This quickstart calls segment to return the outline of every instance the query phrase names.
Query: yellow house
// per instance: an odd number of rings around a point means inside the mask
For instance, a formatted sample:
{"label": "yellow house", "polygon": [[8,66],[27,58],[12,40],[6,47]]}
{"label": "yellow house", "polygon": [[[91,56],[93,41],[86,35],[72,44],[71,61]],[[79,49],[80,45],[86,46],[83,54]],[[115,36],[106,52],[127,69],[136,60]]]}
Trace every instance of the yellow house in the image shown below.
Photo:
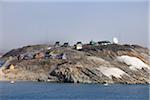
{"label": "yellow house", "polygon": [[10,70],[13,70],[15,67],[12,63],[9,67]]}

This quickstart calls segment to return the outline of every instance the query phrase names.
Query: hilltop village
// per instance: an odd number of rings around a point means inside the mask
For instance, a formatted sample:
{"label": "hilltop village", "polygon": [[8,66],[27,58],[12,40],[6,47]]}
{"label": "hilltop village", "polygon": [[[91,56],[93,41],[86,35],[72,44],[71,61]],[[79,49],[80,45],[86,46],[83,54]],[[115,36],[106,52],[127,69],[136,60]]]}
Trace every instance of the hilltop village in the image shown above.
{"label": "hilltop village", "polygon": [[149,59],[150,61],[149,53],[149,49],[145,48],[138,45],[132,45],[126,44],[122,45],[118,43],[118,42],[115,38],[113,42],[107,41],[98,41],[100,42],[91,41],[85,45],[81,41],[77,42],[74,46],[70,46],[68,42],[66,42],[62,46],[58,40],[54,45],[47,44],[39,45],[32,45],[12,50],[3,55],[0,59],[0,80],[4,80],[8,81],[12,80],[17,81],[35,81],[54,82],[58,82],[81,83],[108,83],[113,84],[111,83],[134,84],[141,84],[150,83],[149,75],[150,73]]}
{"label": "hilltop village", "polygon": [[[60,49],[60,51],[62,50],[61,49],[67,48],[70,48],[75,50],[82,51],[82,49],[85,49],[91,46],[91,47],[102,46],[107,45],[112,43],[109,41],[102,41],[98,42],[90,41],[90,43],[88,44],[83,45],[82,42],[77,42],[74,46],[70,46],[68,42],[66,42],[62,45],[61,46],[59,41],[58,41],[53,45],[51,45],[47,46],[49,45],[45,46],[48,48],[42,48],[42,47],[40,48],[39,46],[39,49],[37,44],[37,50],[32,50],[34,51],[30,50],[32,51],[29,50],[29,52],[25,52],[23,53],[18,51],[18,52],[11,51],[7,53],[4,55],[2,56],[5,57],[14,57],[14,56],[16,57],[17,55],[17,59],[20,60],[24,60],[39,59],[44,59],[42,58],[49,59],[67,59],[66,56],[66,54],[62,52],[60,52],[58,50]],[[33,46],[28,46],[24,48],[29,48]],[[57,49],[58,49],[57,51],[56,49]],[[36,46],[35,47],[36,49]]]}

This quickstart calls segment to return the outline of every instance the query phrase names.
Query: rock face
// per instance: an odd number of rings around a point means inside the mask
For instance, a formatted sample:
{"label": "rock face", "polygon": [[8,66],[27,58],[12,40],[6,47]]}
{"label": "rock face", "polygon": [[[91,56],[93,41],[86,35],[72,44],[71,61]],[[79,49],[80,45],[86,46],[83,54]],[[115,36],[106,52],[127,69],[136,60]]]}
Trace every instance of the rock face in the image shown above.
{"label": "rock face", "polygon": [[19,55],[28,52],[34,52],[39,50],[39,52],[45,53],[49,50],[45,49],[48,48],[46,45],[36,46],[23,47],[23,48],[13,50],[5,54],[1,59],[9,60],[8,59],[9,56],[12,56],[14,58],[9,63],[15,65],[15,68],[13,69],[6,68],[2,70],[3,74],[3,79],[4,77],[8,80],[21,80],[36,81],[57,82],[61,82],[82,83],[116,83],[131,84],[150,83],[150,77],[149,79],[150,71],[149,61],[150,59],[149,54],[149,50],[140,46],[136,45],[124,45],[110,44],[108,45],[95,46],[89,45],[83,45],[83,49],[79,51],[74,49],[73,47],[51,47],[51,48],[50,52],[54,52],[58,54],[65,54],[66,59],[54,58],[47,58],[24,60],[18,60],[17,57]]}

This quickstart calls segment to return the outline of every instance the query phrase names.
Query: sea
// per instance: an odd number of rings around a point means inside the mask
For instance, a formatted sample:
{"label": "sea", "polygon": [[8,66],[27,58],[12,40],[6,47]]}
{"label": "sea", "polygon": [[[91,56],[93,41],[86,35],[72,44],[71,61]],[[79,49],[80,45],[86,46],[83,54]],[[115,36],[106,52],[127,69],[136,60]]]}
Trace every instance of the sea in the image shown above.
{"label": "sea", "polygon": [[16,82],[13,84],[12,84],[9,82],[0,82],[0,100],[149,100],[149,87],[150,85],[133,85],[115,84],[104,85],[102,84],[88,84],[70,83],[54,83],[36,82]]}

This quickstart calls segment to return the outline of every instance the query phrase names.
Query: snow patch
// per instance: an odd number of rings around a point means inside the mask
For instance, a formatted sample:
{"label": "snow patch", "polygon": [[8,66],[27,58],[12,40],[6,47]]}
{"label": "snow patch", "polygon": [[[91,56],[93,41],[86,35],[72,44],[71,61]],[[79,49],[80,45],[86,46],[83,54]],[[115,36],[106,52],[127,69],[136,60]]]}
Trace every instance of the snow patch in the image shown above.
{"label": "snow patch", "polygon": [[150,67],[141,60],[139,58],[135,57],[128,56],[126,55],[122,55],[124,56],[120,56],[116,58],[117,60],[118,61],[124,63],[128,65],[130,69],[135,70],[139,69],[146,68],[150,69]]}
{"label": "snow patch", "polygon": [[98,68],[96,69],[98,70],[104,74],[106,76],[110,78],[112,78],[112,76],[117,77],[115,78],[120,78],[124,75],[127,75],[125,72],[118,68],[112,68],[114,67],[109,68],[111,67],[105,67],[101,66]]}

